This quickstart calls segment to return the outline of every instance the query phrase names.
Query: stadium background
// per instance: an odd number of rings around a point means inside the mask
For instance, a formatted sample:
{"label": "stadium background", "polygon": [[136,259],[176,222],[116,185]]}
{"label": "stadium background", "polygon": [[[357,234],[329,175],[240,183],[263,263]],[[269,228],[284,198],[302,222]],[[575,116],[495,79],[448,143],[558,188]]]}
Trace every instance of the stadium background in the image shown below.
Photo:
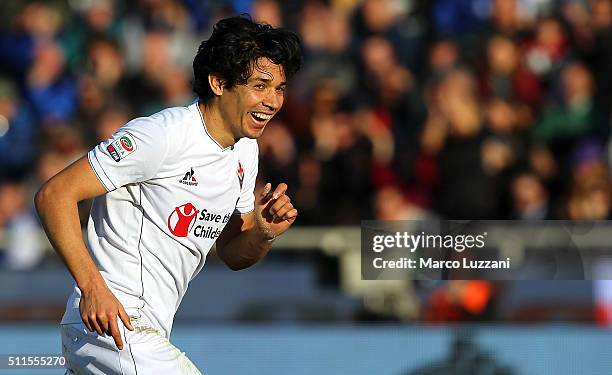
{"label": "stadium background", "polygon": [[[190,67],[196,48],[218,18],[248,12],[257,20],[296,30],[304,42],[305,64],[290,86],[283,112],[270,124],[261,139],[260,181],[287,182],[300,215],[295,227],[259,266],[232,274],[212,257],[185,297],[171,338],[206,374],[611,374],[612,368],[610,325],[612,300],[608,282],[572,281],[511,282],[466,281],[365,284],[351,276],[359,273],[353,250],[361,219],[397,220],[426,218],[544,220],[608,220],[611,210],[609,155],[610,109],[612,105],[612,0],[408,0],[250,1],[144,0],[127,2],[104,0],[27,1],[12,0],[0,2],[0,354],[61,353],[57,327],[72,280],[44,239],[32,206],[32,195],[42,183],[130,119],[193,101]],[[79,207],[85,221],[89,205]],[[35,374],[62,372],[35,370]]]}

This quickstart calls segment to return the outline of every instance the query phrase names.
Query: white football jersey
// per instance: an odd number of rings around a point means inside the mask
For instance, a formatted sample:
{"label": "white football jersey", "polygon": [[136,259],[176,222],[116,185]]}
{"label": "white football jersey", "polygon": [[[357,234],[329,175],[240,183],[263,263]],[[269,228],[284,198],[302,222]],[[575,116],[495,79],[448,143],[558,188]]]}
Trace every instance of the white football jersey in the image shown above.
{"label": "white football jersey", "polygon": [[[134,119],[117,131],[110,140],[103,142],[88,153],[89,163],[108,193],[94,199],[87,230],[89,250],[107,284],[130,315],[143,316],[169,336],[175,313],[190,281],[203,267],[207,254],[228,221],[233,214],[246,214],[254,209],[254,189],[258,166],[258,148],[256,140],[242,138],[233,147],[223,148],[208,133],[196,101],[187,107],[168,108],[149,117]],[[62,324],[80,322],[79,304],[80,291],[76,286],[69,300]]]}

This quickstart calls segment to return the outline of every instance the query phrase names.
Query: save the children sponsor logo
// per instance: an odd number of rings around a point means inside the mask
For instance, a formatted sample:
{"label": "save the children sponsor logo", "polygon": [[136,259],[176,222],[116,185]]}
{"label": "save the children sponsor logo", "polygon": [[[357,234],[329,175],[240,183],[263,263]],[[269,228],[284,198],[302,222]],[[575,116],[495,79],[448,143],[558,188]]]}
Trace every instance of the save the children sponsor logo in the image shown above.
{"label": "save the children sponsor logo", "polygon": [[192,203],[187,203],[177,207],[172,211],[168,217],[168,228],[172,234],[178,237],[186,237],[188,234],[196,218],[199,211]]}
{"label": "save the children sponsor logo", "polygon": [[210,212],[206,208],[200,209],[196,208],[191,202],[176,207],[169,215],[167,219],[167,223],[170,233],[177,237],[188,237],[191,233],[194,237],[216,239],[220,235],[223,227],[230,220],[231,213],[226,214]]}

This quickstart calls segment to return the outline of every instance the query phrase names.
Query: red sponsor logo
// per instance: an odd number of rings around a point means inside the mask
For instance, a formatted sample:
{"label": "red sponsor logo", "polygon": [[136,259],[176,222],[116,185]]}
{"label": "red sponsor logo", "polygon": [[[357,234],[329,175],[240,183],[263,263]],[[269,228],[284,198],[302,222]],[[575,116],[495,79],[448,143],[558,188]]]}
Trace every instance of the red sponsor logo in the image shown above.
{"label": "red sponsor logo", "polygon": [[182,205],[175,208],[171,213],[168,218],[168,228],[172,234],[178,237],[186,237],[190,231],[191,227],[194,223],[199,212],[196,208],[192,203],[187,203]]}
{"label": "red sponsor logo", "polygon": [[239,181],[241,191],[242,189],[244,177],[244,171],[242,165],[239,160],[237,170],[237,174]]}

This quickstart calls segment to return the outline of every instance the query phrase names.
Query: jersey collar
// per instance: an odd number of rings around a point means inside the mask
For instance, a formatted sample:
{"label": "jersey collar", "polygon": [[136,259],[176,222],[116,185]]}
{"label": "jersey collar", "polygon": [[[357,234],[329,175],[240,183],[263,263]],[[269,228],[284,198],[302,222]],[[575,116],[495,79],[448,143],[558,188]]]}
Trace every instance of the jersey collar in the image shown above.
{"label": "jersey collar", "polygon": [[192,104],[196,106],[195,107],[197,111],[203,127],[206,134],[219,148],[222,151],[232,150],[234,149],[234,145],[229,146],[224,148],[209,132],[207,129],[206,124],[204,120],[203,115],[201,111],[198,102],[199,104],[199,99],[195,99],[197,100]]}

